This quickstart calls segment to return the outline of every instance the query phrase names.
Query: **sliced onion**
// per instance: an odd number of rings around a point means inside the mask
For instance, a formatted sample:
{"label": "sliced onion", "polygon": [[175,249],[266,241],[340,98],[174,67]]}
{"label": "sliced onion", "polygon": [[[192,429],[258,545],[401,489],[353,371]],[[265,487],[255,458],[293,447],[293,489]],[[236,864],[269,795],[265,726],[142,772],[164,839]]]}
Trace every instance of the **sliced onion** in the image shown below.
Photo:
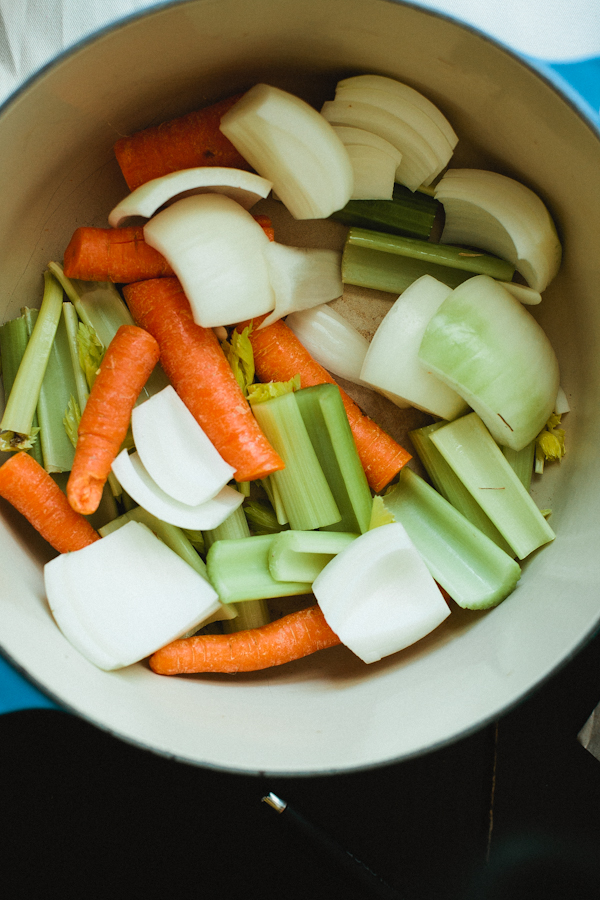
{"label": "sliced onion", "polygon": [[262,322],[260,327],[264,327],[294,311],[305,309],[325,303],[340,297],[344,291],[341,276],[341,253],[335,250],[292,247],[274,242],[269,242],[264,251],[271,285],[275,296],[275,310]]}
{"label": "sliced onion", "polygon": [[363,361],[370,343],[342,316],[327,304],[291,314],[287,317],[286,323],[313,357],[331,373],[354,383],[361,384],[360,373]]}
{"label": "sliced onion", "polygon": [[479,274],[459,285],[442,304],[427,325],[419,353],[420,360],[462,396],[483,421],[498,444],[520,450],[533,440],[545,424],[553,410],[559,386],[559,367],[554,351],[542,328],[524,306],[501,285],[488,276]]}
{"label": "sliced onion", "polygon": [[213,498],[196,506],[191,506],[174,499],[164,492],[153,480],[143,465],[137,452],[128,455],[127,450],[122,450],[113,462],[112,470],[127,493],[142,507],[163,521],[184,528],[195,530],[206,530],[216,528],[243,503],[243,494],[227,485]]}
{"label": "sliced onion", "polygon": [[264,84],[256,84],[221,119],[221,130],[259,174],[271,181],[275,192],[296,219],[324,218],[345,206],[353,192],[353,172],[346,150],[334,131],[319,113],[303,100],[278,88]]}
{"label": "sliced onion", "polygon": [[392,199],[396,171],[402,160],[402,154],[389,142],[377,135],[362,129],[345,126],[334,126],[334,130],[346,147],[354,172],[354,189],[351,199]]}
{"label": "sliced onion", "polygon": [[172,386],[170,385],[138,406],[132,411],[132,430],[136,449],[144,467],[156,484],[173,499],[190,506],[197,506],[213,498],[233,477],[235,469],[225,462]]}
{"label": "sliced onion", "polygon": [[435,189],[435,197],[443,204],[445,212],[445,224],[441,240],[446,243],[467,244],[493,253],[512,262],[531,288],[541,293],[558,272],[561,259],[561,248],[554,224],[546,207],[536,194],[520,182],[501,174],[471,169],[448,170]]}
{"label": "sliced onion", "polygon": [[132,521],[83,549],[56,557],[44,567],[44,578],[48,602],[59,628],[74,647],[100,669],[111,670],[130,665],[146,657],[164,645],[195,629],[220,609],[217,593],[209,583],[152,533],[145,525]]}
{"label": "sliced onion", "polygon": [[525,285],[513,282],[499,281],[499,283],[524,305],[537,305],[541,303],[542,297],[540,293]]}
{"label": "sliced onion", "polygon": [[441,111],[431,100],[415,89],[390,77],[373,74],[363,74],[338,81],[338,88],[344,88],[351,85],[355,87],[369,87],[388,92],[409,101],[418,107],[432,119],[445,136],[452,149],[456,147],[458,138],[450,123]]}
{"label": "sliced onion", "polygon": [[272,187],[271,182],[251,172],[232,168],[206,166],[176,171],[150,181],[142,185],[127,196],[111,211],[108,220],[110,227],[118,227],[127,219],[134,216],[150,218],[159,209],[166,204],[191,193],[222,193],[239,203],[247,211],[258,201],[267,197]]}
{"label": "sliced onion", "polygon": [[359,536],[328,563],[313,583],[312,589],[328,624],[346,646],[366,663],[372,663],[401,650],[419,640],[436,628],[451,613],[427,567],[401,524],[393,523],[376,528]]}
{"label": "sliced onion", "polygon": [[430,275],[424,275],[411,284],[395,302],[379,325],[369,346],[360,375],[362,380],[377,390],[384,391],[390,399],[395,398],[443,419],[452,420],[467,411],[468,406],[460,395],[429,370],[419,359],[418,353],[425,330],[431,318],[453,291]]}
{"label": "sliced onion", "polygon": [[181,282],[190,304],[195,322],[205,328],[232,324],[262,315],[273,309],[275,302],[263,253],[270,242],[264,231],[250,213],[233,200],[221,194],[205,193],[184,198],[155,215],[144,227],[144,240],[166,257]]}

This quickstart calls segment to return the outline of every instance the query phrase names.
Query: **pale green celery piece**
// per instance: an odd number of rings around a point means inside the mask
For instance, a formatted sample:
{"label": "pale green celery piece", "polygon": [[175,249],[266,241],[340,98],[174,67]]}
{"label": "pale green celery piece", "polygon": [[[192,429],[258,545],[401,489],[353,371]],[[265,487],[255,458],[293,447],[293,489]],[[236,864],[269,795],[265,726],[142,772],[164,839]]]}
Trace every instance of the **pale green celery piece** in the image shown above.
{"label": "pale green celery piece", "polygon": [[407,237],[354,227],[349,230],[346,240],[348,244],[448,267],[465,271],[471,274],[486,274],[499,280],[510,281],[514,274],[515,268],[511,263],[490,254],[461,247],[432,242],[411,237]]}
{"label": "pale green celery piece", "polygon": [[251,499],[245,501],[242,508],[249,526],[254,534],[277,534],[289,526],[278,522],[277,517],[272,505],[267,501],[263,501],[256,499]]}
{"label": "pale green celery piece", "polygon": [[[12,449],[21,449],[20,444],[26,444],[32,428],[41,386],[62,311],[63,293],[60,285],[48,272],[44,272],[44,291],[40,310],[17,373],[13,385],[0,425],[0,430],[14,434],[14,439],[7,435],[3,437],[12,443]],[[19,434],[24,436],[23,441],[18,438]]]}
{"label": "pale green celery piece", "polygon": [[[0,354],[1,358],[5,405],[8,399],[29,339],[29,332],[24,310],[20,316],[3,324],[0,328]],[[31,434],[34,439],[28,443],[32,446],[28,448],[21,444],[22,449],[27,449],[30,454],[39,464],[43,466],[43,459],[39,441],[36,437],[39,432],[37,414],[34,415]],[[10,442],[14,436],[10,431],[7,436],[0,436],[0,450],[9,452],[20,448],[11,446]],[[20,436],[17,436],[17,444],[21,443]]]}
{"label": "pale green celery piece", "polygon": [[473,277],[473,273],[421,260],[417,260],[355,245],[346,243],[342,257],[342,283],[390,292],[399,295],[416,280],[427,273],[453,289],[469,278]]}
{"label": "pale green celery piece", "polygon": [[357,533],[319,531],[306,531],[288,530],[273,537],[269,554],[269,570],[274,579],[278,581],[295,581],[312,583],[329,562],[336,555],[358,537]]}
{"label": "pale green celery piece", "polygon": [[246,497],[250,497],[251,491],[251,486],[252,482],[247,481],[245,482],[237,482],[237,489]]}
{"label": "pale green celery piece", "polygon": [[297,403],[295,391],[257,404],[253,404],[253,412],[268,441],[285,463],[285,468],[269,475],[280,494],[291,529],[310,530],[340,522],[341,516],[313,447]]}
{"label": "pale green celery piece", "polygon": [[217,527],[203,532],[205,548],[207,552],[216,540],[228,540],[239,539],[250,537],[250,531],[246,517],[244,513],[243,506],[239,506]]}
{"label": "pale green celery piece", "polygon": [[234,329],[229,340],[221,342],[221,346],[225,356],[244,395],[247,396],[248,386],[253,382],[255,373],[253,349],[249,337],[251,327],[247,326],[241,333]]}
{"label": "pale green celery piece", "polygon": [[460,607],[473,610],[493,607],[506,598],[516,586],[522,572],[518,563],[475,527],[430,485],[411,470],[404,466],[400,473],[398,482],[385,494],[384,501],[386,506],[403,526],[422,557],[432,576]]}
{"label": "pale green celery piece", "polygon": [[341,520],[324,528],[328,530],[342,532],[363,533],[369,530],[372,508],[372,496],[363,467],[360,460],[339,389],[336,384],[320,384],[297,391],[295,395],[298,406],[311,441],[341,515]]}
{"label": "pale green celery piece", "polygon": [[186,529],[181,529],[196,551],[202,555],[205,555],[205,546],[204,535],[200,530]]}
{"label": "pale green celery piece", "polygon": [[237,615],[233,618],[222,622],[223,633],[232,633],[244,630],[260,627],[267,624],[271,621],[271,615],[267,601],[263,599],[251,600],[236,605]]}
{"label": "pale green celery piece", "polygon": [[470,413],[440,428],[431,434],[431,439],[457,475],[494,523],[519,558],[523,559],[536,549],[554,539],[555,535],[483,423],[476,413]]}
{"label": "pale green celery piece", "polygon": [[526,490],[530,490],[534,466],[536,441],[534,440],[521,450],[517,451],[508,447],[502,447],[501,449],[505,457],[519,478]]}
{"label": "pale green celery piece", "polygon": [[408,433],[419,457],[434,486],[443,497],[477,528],[509,555],[515,555],[510,546],[484,511],[446,461],[431,439],[432,434],[448,422],[441,420]]}
{"label": "pale green celery piece", "polygon": [[74,375],[76,386],[76,398],[80,413],[83,412],[89,396],[89,389],[85,375],[79,360],[79,348],[78,341],[79,319],[75,307],[70,301],[63,302],[63,317],[65,324],[69,345],[72,368]]}
{"label": "pale green celery piece", "polygon": [[275,513],[277,523],[282,527],[290,524],[281,498],[279,490],[274,480],[269,475],[266,478],[259,480],[266,493]]}
{"label": "pale green celery piece", "polygon": [[289,380],[285,382],[278,382],[254,383],[247,386],[247,395],[249,402],[253,405],[258,403],[262,403],[286,393],[299,390],[301,386],[301,380],[299,375],[295,375]]}
{"label": "pale green celery piece", "polygon": [[93,327],[83,322],[79,322],[76,339],[80,367],[84,373],[88,389],[91,390],[104,355],[106,349]]}
{"label": "pale green celery piece", "polygon": [[369,530],[388,524],[392,524],[396,519],[386,506],[383,497],[377,495],[373,497],[372,511],[369,526]]}
{"label": "pale green celery piece", "polygon": [[222,540],[214,543],[207,554],[207,568],[209,580],[217,592],[222,604],[306,594],[312,592],[310,583],[275,581],[270,572],[268,559],[273,535],[257,535],[249,538],[237,540]]}

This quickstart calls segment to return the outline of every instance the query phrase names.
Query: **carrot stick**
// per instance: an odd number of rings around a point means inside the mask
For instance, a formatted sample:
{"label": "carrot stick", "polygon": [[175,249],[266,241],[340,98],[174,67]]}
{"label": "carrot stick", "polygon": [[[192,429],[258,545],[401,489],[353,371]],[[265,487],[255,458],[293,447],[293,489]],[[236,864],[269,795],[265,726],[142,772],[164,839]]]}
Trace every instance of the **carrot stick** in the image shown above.
{"label": "carrot stick", "polygon": [[158,674],[169,675],[208,672],[231,673],[254,671],[280,665],[342,643],[329,627],[319,607],[314,605],[257,628],[221,635],[199,635],[174,641],[156,652],[149,659],[150,668]]}
{"label": "carrot stick", "polygon": [[98,540],[100,536],[83,516],[73,510],[66,496],[53,479],[37,461],[26,452],[21,451],[8,459],[0,468],[0,494],[17,509],[58,552],[63,553],[80,549]]}
{"label": "carrot stick", "polygon": [[204,328],[194,323],[189,303],[177,278],[159,278],[126,285],[123,290],[132,315],[138,324],[149,331],[158,341],[162,366],[176,391],[221,455],[235,470],[235,478],[241,482],[259,479],[285,466],[268,442],[257,423],[228,363],[213,330]]}
{"label": "carrot stick", "polygon": [[[336,383],[334,379],[308,352],[283,320],[278,320],[269,326],[251,331],[250,338],[253,347],[256,376],[263,382],[289,380],[299,373],[302,388],[323,383]],[[357,405],[343,390],[339,388],[361,462],[365,471],[370,487],[377,492],[381,491],[410,459],[411,455],[369,417],[363,414]],[[239,331],[245,326],[237,325]]]}
{"label": "carrot stick", "polygon": [[[166,276],[173,276],[173,271],[169,263],[161,253],[145,242],[142,226],[131,226],[119,228],[103,228],[88,226],[82,226],[76,229],[64,253],[63,269],[66,277],[89,281],[128,283]],[[270,240],[274,241],[274,231],[270,218],[265,215],[253,216],[261,226]]]}
{"label": "carrot stick", "polygon": [[138,396],[159,358],[159,348],[154,338],[141,328],[131,325],[121,325],[108,347],[94,382],[78,427],[78,437],[73,465],[67,485],[67,495],[73,509],[83,514],[90,514],[97,509],[113,462],[127,433],[133,407]]}
{"label": "carrot stick", "polygon": [[119,139],[114,147],[116,158],[129,188],[133,190],[148,181],[177,170],[202,166],[220,166],[247,169],[251,168],[219,128],[221,117],[241,98],[240,94],[184,116]]}

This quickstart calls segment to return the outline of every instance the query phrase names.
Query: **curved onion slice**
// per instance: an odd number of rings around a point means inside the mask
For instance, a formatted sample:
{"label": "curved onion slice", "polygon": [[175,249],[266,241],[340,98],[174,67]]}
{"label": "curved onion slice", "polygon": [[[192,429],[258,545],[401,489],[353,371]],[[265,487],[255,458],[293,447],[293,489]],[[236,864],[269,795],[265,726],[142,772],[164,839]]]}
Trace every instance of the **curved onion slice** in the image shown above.
{"label": "curved onion slice", "polygon": [[205,193],[184,198],[155,215],[144,227],[144,240],[166,257],[181,282],[190,304],[195,322],[205,328],[237,323],[269,312],[274,306],[274,296],[270,285],[264,251],[270,240],[251,214],[233,200],[221,194]]}
{"label": "curved onion slice", "polygon": [[233,477],[235,469],[225,462],[172,386],[168,386],[135,408],[132,413],[132,430],[136,449],[145,469],[160,488],[172,498],[190,506],[196,506],[213,498]]}
{"label": "curved onion slice", "polygon": [[390,399],[397,398],[431,414],[450,421],[467,411],[468,407],[463,398],[435,375],[419,359],[418,353],[425,330],[431,318],[453,291],[430,275],[423,275],[410,285],[394,303],[378,327],[369,346],[360,375],[362,380],[377,390],[384,391]]}
{"label": "curved onion slice", "polygon": [[130,665],[146,657],[159,648],[196,628],[220,609],[217,593],[208,582],[152,533],[145,525],[132,521],[85,548],[59,556],[47,563],[44,569],[45,588],[51,610],[59,627],[70,643],[92,663],[105,671]]}
{"label": "curved onion slice", "polygon": [[542,298],[540,293],[525,285],[513,282],[499,281],[500,284],[522,303],[526,305],[537,305],[541,302]]}
{"label": "curved onion slice", "polygon": [[361,384],[360,373],[363,361],[370,343],[342,316],[326,304],[291,314],[286,318],[286,323],[313,357],[325,368],[332,373],[354,383]]}
{"label": "curved onion slice", "polygon": [[111,211],[108,220],[110,227],[118,227],[127,219],[134,216],[150,218],[161,207],[185,195],[208,192],[224,194],[239,203],[247,211],[258,201],[267,197],[272,187],[271,182],[251,172],[232,168],[206,166],[176,171],[150,181],[142,185],[127,196]]}
{"label": "curved onion slice", "polygon": [[351,85],[355,87],[367,87],[385,91],[410,102],[418,107],[432,119],[445,136],[453,150],[458,142],[458,138],[450,123],[441,111],[431,100],[415,89],[403,83],[389,77],[373,74],[362,74],[364,75],[353,76],[339,81],[337,87],[344,88]]}
{"label": "curved onion slice", "polygon": [[190,506],[174,499],[164,492],[153,480],[143,465],[137,451],[130,455],[123,449],[113,462],[112,469],[118,480],[130,496],[142,507],[163,521],[184,528],[195,530],[207,530],[215,528],[243,503],[243,494],[227,485],[213,498],[196,506]]}
{"label": "curved onion slice", "polygon": [[345,126],[332,126],[346,147],[354,172],[354,189],[351,199],[392,199],[396,171],[402,160],[402,154],[394,145],[377,135],[362,129]]}
{"label": "curved onion slice", "polygon": [[420,360],[461,395],[482,420],[499,444],[520,450],[536,437],[553,411],[559,386],[559,368],[555,354],[547,337],[538,323],[519,301],[497,282],[485,275],[478,275],[466,281],[455,289],[434,314],[425,331],[419,353]]}
{"label": "curved onion slice", "polygon": [[541,293],[558,272],[561,259],[561,247],[554,224],[542,200],[531,190],[516,180],[497,173],[471,169],[448,170],[435,189],[435,197],[443,204],[445,212],[445,224],[441,240],[445,243],[467,244],[496,254],[512,262],[531,288]]}
{"label": "curved onion slice", "polygon": [[366,663],[371,663],[411,645],[436,628],[451,613],[422,558],[399,522],[376,528],[359,536],[328,563],[312,584],[312,589],[327,622],[343,643]]}
{"label": "curved onion slice", "polygon": [[264,327],[294,311],[305,309],[325,303],[340,297],[344,291],[341,276],[341,253],[335,250],[292,247],[274,242],[270,242],[265,249],[265,254],[270,280],[275,296],[275,309],[258,327]]}
{"label": "curved onion slice", "polygon": [[353,186],[353,172],[346,150],[325,119],[305,101],[276,87],[264,84],[256,84],[221,119],[220,129],[259,174],[271,181],[275,192],[296,219],[325,218],[335,211],[344,207],[351,197]]}

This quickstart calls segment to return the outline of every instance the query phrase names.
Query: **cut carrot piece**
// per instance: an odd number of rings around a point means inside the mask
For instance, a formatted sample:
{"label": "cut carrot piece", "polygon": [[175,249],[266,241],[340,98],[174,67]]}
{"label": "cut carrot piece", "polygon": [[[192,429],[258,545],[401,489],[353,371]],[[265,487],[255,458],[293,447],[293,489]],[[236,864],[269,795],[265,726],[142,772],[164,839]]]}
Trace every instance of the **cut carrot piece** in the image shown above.
{"label": "cut carrot piece", "polygon": [[[324,383],[336,383],[334,378],[311,356],[282,319],[262,329],[255,328],[249,335],[254,352],[256,375],[262,382],[287,381],[299,373],[302,388]],[[343,390],[339,388],[360,459],[370,486],[375,492],[380,492],[410,459],[411,455],[368,416],[364,415],[356,404]],[[242,330],[247,323],[237,326],[237,330]],[[257,318],[255,325],[260,324]]]}
{"label": "cut carrot piece", "polygon": [[98,507],[104,487],[114,461],[126,436],[133,407],[144,385],[159,359],[159,346],[155,339],[145,330],[133,325],[122,325],[107,348],[79,424],[78,437],[73,465],[67,485],[67,495],[73,509],[85,515],[94,512]]}
{"label": "cut carrot piece", "polygon": [[319,607],[315,605],[290,614],[261,627],[224,635],[199,635],[174,641],[156,652],[149,659],[150,668],[158,674],[169,675],[209,672],[232,673],[254,671],[284,664],[311,654],[319,650],[338,645],[341,641],[329,627]]}
{"label": "cut carrot piece", "polygon": [[235,478],[241,482],[264,478],[269,474],[284,467],[284,463],[268,442],[255,419],[218,341],[212,329],[206,329],[194,323],[190,305],[177,278],[158,278],[124,286],[124,295],[134,319],[159,342],[162,366],[176,391],[221,455],[235,470]]}
{"label": "cut carrot piece", "polygon": [[71,552],[87,546],[100,538],[87,519],[72,509],[66,496],[53,479],[35,459],[22,450],[8,459],[0,468],[0,495],[15,507],[37,530],[54,549],[61,553]]}
{"label": "cut carrot piece", "polygon": [[200,110],[122,138],[115,143],[114,152],[128,187],[132,190],[153,179],[177,170],[202,166],[221,166],[249,170],[250,166],[220,130],[221,117],[241,98],[241,94],[226,99]]}

